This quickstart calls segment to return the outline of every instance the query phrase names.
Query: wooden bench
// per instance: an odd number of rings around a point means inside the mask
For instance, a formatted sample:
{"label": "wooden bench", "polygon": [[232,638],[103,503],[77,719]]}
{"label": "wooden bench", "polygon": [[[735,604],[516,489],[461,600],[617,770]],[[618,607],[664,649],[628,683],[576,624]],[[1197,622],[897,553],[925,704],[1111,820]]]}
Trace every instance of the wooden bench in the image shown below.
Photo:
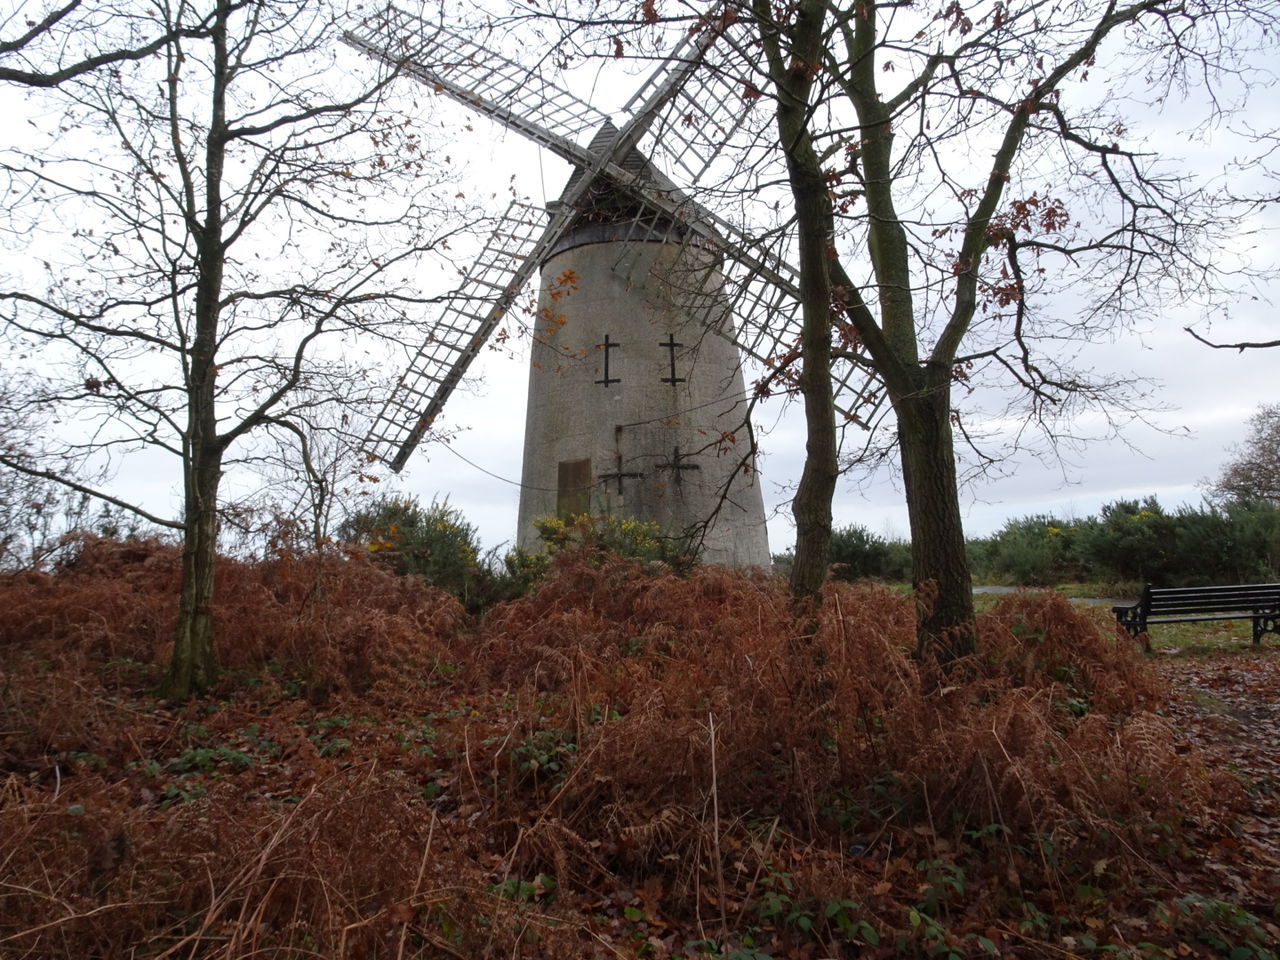
{"label": "wooden bench", "polygon": [[1173,588],[1154,588],[1149,584],[1145,585],[1140,601],[1133,605],[1112,607],[1118,623],[1136,637],[1146,633],[1150,624],[1252,619],[1254,645],[1258,644],[1265,633],[1280,633],[1280,584],[1268,584]]}

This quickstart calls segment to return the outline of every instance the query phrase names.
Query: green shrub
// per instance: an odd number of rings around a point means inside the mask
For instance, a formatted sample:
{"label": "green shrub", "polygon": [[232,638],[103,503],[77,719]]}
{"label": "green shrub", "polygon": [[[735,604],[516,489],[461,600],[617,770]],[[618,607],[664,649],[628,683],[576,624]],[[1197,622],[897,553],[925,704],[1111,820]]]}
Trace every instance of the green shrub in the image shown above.
{"label": "green shrub", "polygon": [[1104,506],[1098,521],[1082,526],[1078,538],[1080,558],[1099,580],[1151,582],[1164,585],[1170,582],[1170,574],[1176,570],[1176,518],[1166,513],[1154,495],[1141,500],[1121,500]]}
{"label": "green shrub", "polygon": [[507,576],[523,586],[522,592],[545,573],[556,555],[569,550],[598,560],[607,554],[648,562],[660,562],[683,574],[697,563],[697,554],[684,538],[665,535],[657,523],[609,516],[591,516],[583,514],[565,520],[557,517],[542,517],[533,522],[544,545],[540,551],[532,552],[517,548],[506,555],[503,562]]}
{"label": "green shrub", "polygon": [[833,529],[830,544],[830,561],[834,566],[832,577],[840,580],[852,581],[881,576],[889,555],[888,542],[861,525],[854,524]]}
{"label": "green shrub", "polygon": [[913,561],[911,544],[909,540],[895,540],[887,540],[887,553],[884,566],[881,574],[881,579],[891,582],[911,582]]}
{"label": "green shrub", "polygon": [[414,497],[383,496],[347,517],[338,528],[339,539],[368,551],[376,561],[403,575],[413,575],[466,599],[476,586],[481,572],[478,562],[478,540],[476,530],[457,509],[450,507],[447,501],[434,501],[424,509]]}
{"label": "green shrub", "polygon": [[1174,549],[1165,576],[1167,585],[1205,585],[1276,580],[1280,564],[1280,509],[1265,501],[1228,502],[1220,506],[1209,502],[1202,508],[1180,507],[1174,516]]}
{"label": "green shrub", "polygon": [[981,562],[974,565],[984,578],[1024,586],[1048,586],[1079,579],[1082,571],[1077,549],[1077,540],[1083,525],[1059,519],[1049,515],[1036,515],[1009,521],[992,537],[970,543],[971,563],[977,554]]}
{"label": "green shrub", "polygon": [[1164,573],[1164,585],[1200,586],[1233,581],[1249,577],[1243,570],[1253,564],[1241,564],[1245,559],[1236,540],[1238,531],[1227,514],[1211,505],[1204,510],[1183,506],[1173,516],[1173,549]]}
{"label": "green shrub", "polygon": [[909,543],[889,540],[871,532],[864,526],[852,524],[847,526],[833,529],[830,548],[830,560],[834,567],[832,575],[835,579],[850,581],[870,578],[896,582],[911,579],[911,551]]}
{"label": "green shrub", "polygon": [[1230,502],[1220,505],[1182,506],[1172,513],[1163,508],[1154,495],[1140,500],[1120,500],[1103,506],[1100,516],[1069,523],[1047,516],[1033,516],[1007,522],[999,534],[967,544],[976,577],[1021,585],[1050,585],[1080,581],[1100,583],[1148,582],[1161,586],[1188,586],[1276,580],[1280,575],[1280,509],[1266,502]]}
{"label": "green shrub", "polygon": [[[850,582],[865,579],[872,579],[897,583],[910,581],[912,566],[911,545],[909,541],[885,539],[857,523],[833,529],[830,544],[831,579]],[[793,547],[772,556],[775,572],[784,577],[789,576],[794,559]]]}
{"label": "green shrub", "polygon": [[1271,582],[1280,580],[1280,508],[1267,501],[1235,501],[1227,503],[1221,508],[1228,518],[1235,548],[1236,570],[1232,580],[1243,582]]}
{"label": "green shrub", "polygon": [[680,569],[687,569],[697,562],[696,552],[684,538],[665,535],[657,523],[629,518],[579,515],[566,522],[550,516],[534,522],[547,549],[552,555],[566,548],[578,547],[601,553],[606,552],[637,560],[661,562]]}

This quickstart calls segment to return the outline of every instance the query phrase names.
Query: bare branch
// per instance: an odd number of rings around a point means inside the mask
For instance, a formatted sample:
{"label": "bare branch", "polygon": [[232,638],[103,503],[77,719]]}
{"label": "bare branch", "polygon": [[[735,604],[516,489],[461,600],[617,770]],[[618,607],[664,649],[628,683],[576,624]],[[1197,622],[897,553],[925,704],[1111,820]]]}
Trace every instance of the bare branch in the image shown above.
{"label": "bare branch", "polygon": [[1252,341],[1247,341],[1231,343],[1217,343],[1209,340],[1190,327],[1184,327],[1185,331],[1198,341],[1212,348],[1219,349],[1234,349],[1240,352],[1250,349],[1263,349],[1280,346],[1280,340],[1250,342]]}
{"label": "bare branch", "polygon": [[37,468],[4,454],[0,454],[0,464],[10,469],[27,476],[53,481],[59,485],[121,508],[152,523],[170,529],[181,530],[185,527],[181,522],[159,517],[134,504],[82,483],[69,476]]}

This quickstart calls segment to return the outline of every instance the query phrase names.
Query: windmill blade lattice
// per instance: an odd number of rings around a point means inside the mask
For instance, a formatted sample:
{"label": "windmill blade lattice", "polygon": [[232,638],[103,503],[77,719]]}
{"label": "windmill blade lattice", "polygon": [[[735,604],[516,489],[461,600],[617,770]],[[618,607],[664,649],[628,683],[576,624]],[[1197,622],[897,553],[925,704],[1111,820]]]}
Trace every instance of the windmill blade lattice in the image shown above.
{"label": "windmill blade lattice", "polygon": [[538,72],[484,48],[462,34],[389,5],[343,35],[345,43],[398,68],[419,81],[529,138],[594,176],[602,175],[636,193],[645,203],[684,223],[718,247],[733,244],[726,252],[785,285],[796,286],[795,270],[783,259],[753,251],[756,242],[744,231],[694,203],[655,169],[647,179],[619,163],[641,140],[648,155],[659,156],[689,173],[691,183],[711,166],[746,117],[751,102],[742,97],[744,84],[721,71],[700,68],[706,53],[721,34],[709,28],[697,37],[686,37],[625,106],[632,114],[606,151],[597,154],[581,144],[610,122],[605,114],[549,81]]}
{"label": "windmill blade lattice", "polygon": [[[671,272],[676,276],[689,310],[727,317],[732,326],[716,330],[772,375],[780,374],[767,392],[788,392],[796,387],[794,375],[787,372],[796,358],[803,322],[801,305],[794,287],[730,255],[721,263],[709,263],[698,252],[695,244],[686,244],[686,249]],[[855,363],[847,363],[833,370],[833,393],[836,411],[850,424],[867,427],[883,398],[879,380]],[[756,251],[760,260],[786,263],[767,251]]]}
{"label": "windmill blade lattice", "polygon": [[[698,37],[686,37],[624,107],[631,115],[606,152],[594,153],[583,145],[611,120],[601,111],[543,77],[541,73],[484,48],[465,35],[389,5],[344,34],[344,42],[536,142],[593,176],[604,175],[678,217],[686,216],[687,199],[664,177],[648,181],[617,162],[643,139],[647,151],[686,171],[692,183],[713,163],[747,113],[730,105],[742,103],[741,87],[719,73],[698,69],[704,56],[719,34],[709,30]],[[712,240],[711,223],[723,234],[742,238],[740,229],[700,209],[697,228]]]}
{"label": "windmill blade lattice", "polygon": [[365,451],[399,471],[533,273],[546,246],[545,210],[517,201],[512,203],[478,258],[468,270],[459,289],[451,295],[429,337],[415,353],[408,368],[375,419],[364,445]]}
{"label": "windmill blade lattice", "polygon": [[661,169],[682,171],[686,183],[699,183],[748,117],[752,102],[745,94],[747,88],[744,82],[706,63],[706,54],[721,32],[709,30],[699,38],[687,37],[622,109],[633,118],[647,118],[641,149]]}
{"label": "windmill blade lattice", "polygon": [[488,114],[574,163],[582,157],[577,142],[588,138],[610,119],[591,105],[542,77],[540,72],[517,63],[476,43],[470,37],[389,5],[344,33],[343,40],[349,45],[392,66],[469,107]]}
{"label": "windmill blade lattice", "polygon": [[[587,147],[610,123],[605,114],[530,69],[485,48],[463,35],[389,5],[346,33],[343,41],[551,150],[579,169],[543,230],[546,212],[530,205],[515,203],[467,276],[377,419],[366,443],[366,450],[399,471],[526,282],[574,219],[579,205],[600,177],[630,193],[636,202],[630,230],[637,236],[651,236],[660,225],[680,224],[688,249],[699,248],[703,254],[688,259],[690,308],[697,309],[699,298],[715,297],[716,316],[736,317],[737,325],[715,330],[768,369],[775,371],[799,336],[798,274],[792,266],[755,237],[693,201],[649,162],[635,164],[636,148],[668,169],[679,170],[690,185],[704,177],[747,118],[754,100],[748,81],[704,63],[706,55],[730,24],[711,24],[697,36],[688,36],[625,105],[629,118],[610,140]],[[838,408],[850,421],[865,422],[859,412],[875,394],[874,384],[851,365],[837,382]],[[723,257],[723,263],[707,264],[708,247]],[[695,274],[714,270],[723,287]],[[736,57],[748,56],[743,45],[730,42]]]}

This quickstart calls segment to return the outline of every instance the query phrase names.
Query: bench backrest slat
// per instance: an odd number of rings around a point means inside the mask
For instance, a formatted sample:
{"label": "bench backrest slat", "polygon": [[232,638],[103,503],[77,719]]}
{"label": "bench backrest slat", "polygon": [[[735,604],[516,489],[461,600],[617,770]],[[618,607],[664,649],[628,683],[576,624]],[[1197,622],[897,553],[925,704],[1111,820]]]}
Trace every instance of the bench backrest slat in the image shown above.
{"label": "bench backrest slat", "polygon": [[1274,610],[1280,606],[1280,584],[1261,584],[1195,588],[1151,588],[1144,597],[1150,614],[1211,613],[1222,613],[1236,611]]}
{"label": "bench backrest slat", "polygon": [[1154,604],[1147,609],[1151,615],[1186,613],[1201,613],[1254,612],[1275,611],[1280,604],[1274,603],[1207,603],[1181,602],[1180,603]]}
{"label": "bench backrest slat", "polygon": [[1194,587],[1151,588],[1151,596],[1175,596],[1181,594],[1194,595],[1217,594],[1237,595],[1242,594],[1252,594],[1275,595],[1280,594],[1280,583],[1274,584],[1258,584]]}

